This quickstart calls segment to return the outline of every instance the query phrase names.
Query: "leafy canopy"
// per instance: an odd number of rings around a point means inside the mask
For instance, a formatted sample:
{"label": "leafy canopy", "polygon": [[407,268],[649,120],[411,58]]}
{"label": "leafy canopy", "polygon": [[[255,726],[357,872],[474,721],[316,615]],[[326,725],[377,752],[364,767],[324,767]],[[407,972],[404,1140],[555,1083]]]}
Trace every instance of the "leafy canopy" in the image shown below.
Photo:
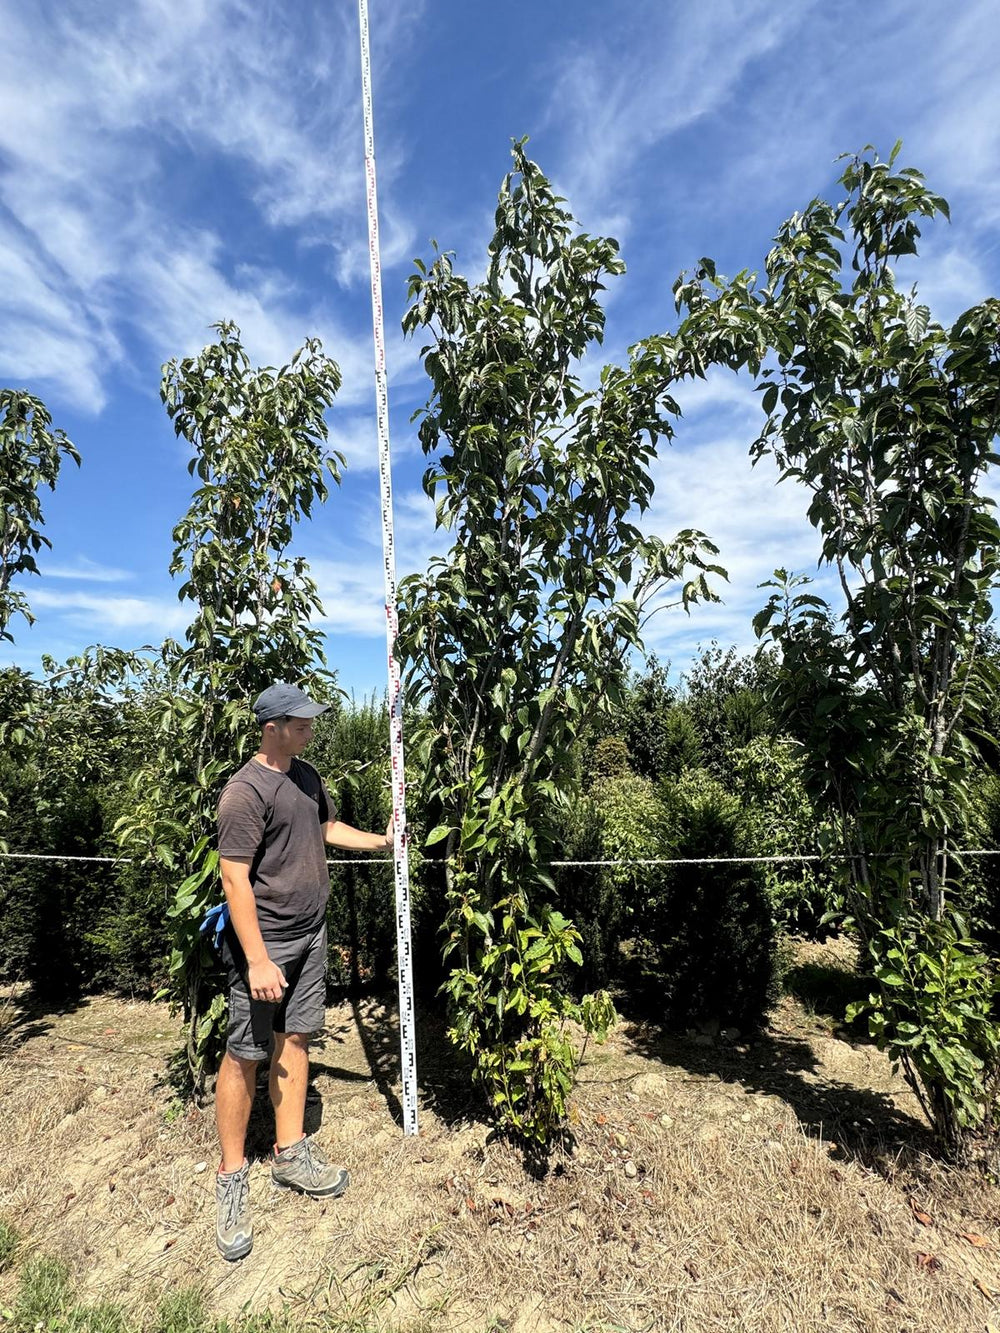
{"label": "leafy canopy", "polygon": [[62,429],[51,430],[51,415],[41,400],[24,391],[0,389],[0,553],[0,640],[13,641],[7,626],[15,614],[21,614],[30,624],[34,618],[23,592],[10,588],[11,580],[22,573],[38,573],[35,557],[43,546],[52,546],[42,530],[44,524],[39,491],[44,485],[54,490],[63,459],[67,456],[79,465],[81,457]]}

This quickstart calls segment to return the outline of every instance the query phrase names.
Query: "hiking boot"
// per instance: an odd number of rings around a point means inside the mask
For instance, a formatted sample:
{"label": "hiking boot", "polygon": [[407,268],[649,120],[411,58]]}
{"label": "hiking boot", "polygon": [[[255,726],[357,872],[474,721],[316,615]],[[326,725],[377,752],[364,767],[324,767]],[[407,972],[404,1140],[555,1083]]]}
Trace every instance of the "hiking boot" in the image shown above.
{"label": "hiking boot", "polygon": [[244,1257],[252,1250],[253,1232],[249,1207],[249,1162],[244,1162],[243,1166],[234,1172],[226,1173],[218,1172],[216,1180],[217,1214],[216,1240],[218,1248],[224,1259],[232,1262]]}
{"label": "hiking boot", "polygon": [[313,1139],[308,1136],[279,1152],[276,1147],[272,1160],[272,1180],[278,1187],[295,1190],[316,1198],[336,1198],[343,1194],[351,1181],[346,1169],[329,1164]]}

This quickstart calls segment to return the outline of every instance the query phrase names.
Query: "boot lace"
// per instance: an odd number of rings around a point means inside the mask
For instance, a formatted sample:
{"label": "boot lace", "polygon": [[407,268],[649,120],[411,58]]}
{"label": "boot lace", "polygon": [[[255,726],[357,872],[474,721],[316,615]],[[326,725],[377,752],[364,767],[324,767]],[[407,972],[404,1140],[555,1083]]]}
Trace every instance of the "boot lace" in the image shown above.
{"label": "boot lace", "polygon": [[225,1228],[229,1229],[236,1225],[242,1214],[249,1195],[249,1172],[244,1171],[233,1174],[224,1184]]}
{"label": "boot lace", "polygon": [[316,1146],[311,1138],[306,1137],[303,1141],[300,1151],[300,1158],[309,1174],[311,1180],[314,1184],[318,1182],[323,1170],[328,1164],[320,1149]]}

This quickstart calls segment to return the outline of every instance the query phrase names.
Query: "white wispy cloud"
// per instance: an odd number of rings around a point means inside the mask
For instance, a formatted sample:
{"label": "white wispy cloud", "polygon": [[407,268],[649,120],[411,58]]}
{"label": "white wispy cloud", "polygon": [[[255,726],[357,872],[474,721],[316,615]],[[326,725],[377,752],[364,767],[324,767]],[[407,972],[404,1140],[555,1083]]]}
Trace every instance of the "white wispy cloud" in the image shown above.
{"label": "white wispy cloud", "polygon": [[589,228],[622,236],[631,228],[634,193],[633,173],[647,150],[700,119],[725,100],[749,63],[776,48],[803,19],[810,6],[778,7],[759,1],[720,0],[709,6],[666,6],[655,3],[636,4],[620,22],[606,24],[601,42],[571,42],[553,80],[547,121],[564,135],[564,160],[558,176],[577,214]]}
{"label": "white wispy cloud", "polygon": [[[68,400],[89,411],[99,411],[106,399],[106,377],[123,355],[118,334],[126,325],[139,332],[159,359],[199,349],[216,319],[235,318],[258,359],[281,364],[307,335],[318,334],[345,371],[344,400],[360,402],[370,371],[370,335],[345,328],[327,299],[304,289],[271,259],[241,270],[215,225],[193,226],[189,217],[214,158],[232,183],[231,209],[250,211],[277,236],[299,227],[302,245],[322,243],[331,253],[330,271],[341,284],[359,282],[367,264],[356,20],[350,8],[264,9],[243,1],[141,0],[126,11],[72,0],[62,7],[28,8],[0,0],[5,56],[12,66],[31,68],[43,52],[46,75],[27,97],[17,79],[0,81],[0,237],[3,333],[0,337],[0,373],[54,383]],[[420,6],[408,6],[382,21],[375,52],[384,66],[419,16]],[[385,218],[387,263],[410,247],[410,228],[389,198]],[[399,153],[388,152],[380,163],[383,194],[400,167]]]}
{"label": "white wispy cloud", "polygon": [[254,364],[285,365],[306,336],[318,336],[326,353],[338,363],[344,381],[336,402],[352,405],[371,395],[371,353],[368,339],[344,330],[329,312],[302,299],[280,271],[245,270],[229,279],[221,269],[221,238],[209,232],[191,232],[168,245],[145,252],[136,258],[137,302],[133,317],[157,346],[178,355],[193,355],[214,337],[210,324],[222,318],[231,319],[239,326],[245,348]]}
{"label": "white wispy cloud", "polygon": [[[317,583],[325,614],[316,621],[332,635],[361,636],[383,636],[385,632],[385,584],[381,513],[377,494],[369,493],[363,502],[355,503],[350,525],[353,533],[349,559],[322,553],[307,553],[310,569]],[[425,570],[432,555],[444,553],[450,544],[449,534],[434,529],[434,506],[422,490],[401,488],[393,497],[393,515],[395,570],[397,583],[410,573]]]}
{"label": "white wispy cloud", "polygon": [[1000,217],[1000,87],[996,75],[996,54],[1000,33],[1000,14],[991,0],[974,0],[952,11],[928,10],[931,32],[924,27],[925,40],[916,70],[912,61],[900,73],[920,88],[922,115],[918,133],[920,146],[927,155],[926,172],[962,192],[974,225],[991,228]]}
{"label": "white wispy cloud", "polygon": [[78,291],[61,283],[59,270],[52,267],[49,256],[23,228],[0,216],[0,363],[8,380],[31,384],[39,380],[56,380],[63,385],[69,397],[91,411],[98,411],[107,399],[102,372],[122,354],[117,340],[107,327],[100,312],[91,312]]}
{"label": "white wispy cloud", "polygon": [[920,254],[915,260],[898,266],[897,275],[901,287],[906,288],[912,280],[917,286],[917,299],[930,308],[933,318],[947,327],[964,311],[994,293],[984,265],[975,254],[954,244],[947,244],[952,238],[935,236],[931,242],[923,246]]}
{"label": "white wispy cloud", "polygon": [[641,522],[644,530],[668,540],[685,527],[701,531],[720,549],[715,561],[727,569],[728,583],[712,575],[709,581],[724,602],[694,606],[689,617],[678,609],[655,615],[646,632],[647,647],[676,661],[688,657],[697,644],[715,639],[749,649],[755,643],[750,623],[769,595],[759,587],[779,567],[814,577],[820,593],[838,598],[830,573],[817,570],[820,539],[804,515],[809,497],[802,487],[786,482],[778,484],[778,471],[772,460],[766,458],[753,468],[748,455],[749,434],[707,434],[695,444],[687,443],[662,450],[654,467],[655,499]]}
{"label": "white wispy cloud", "polygon": [[[329,446],[342,453],[346,459],[345,476],[375,473],[379,467],[379,441],[377,420],[374,411],[370,414],[353,411],[347,404],[338,401],[337,409],[331,414],[329,422]],[[390,459],[392,471],[398,475],[398,464],[420,454],[419,444],[413,431],[405,429],[390,429]],[[367,384],[362,384],[362,391],[355,397],[374,399],[374,373],[369,367]]]}
{"label": "white wispy cloud", "polygon": [[102,583],[116,583],[130,580],[135,577],[133,572],[123,569],[98,563],[85,556],[79,555],[73,564],[53,564],[45,563],[41,570],[45,578],[53,578],[59,580],[78,581]]}
{"label": "white wispy cloud", "polygon": [[379,464],[377,422],[374,414],[363,414],[344,411],[335,415],[330,425],[329,436],[329,446],[343,455],[346,461],[345,471],[350,474],[377,470]]}
{"label": "white wispy cloud", "polygon": [[130,597],[113,595],[101,596],[82,592],[54,591],[42,588],[31,590],[29,599],[33,609],[43,608],[56,613],[66,623],[85,628],[91,633],[98,635],[105,630],[151,631],[157,639],[184,629],[191,620],[191,611],[182,607],[175,598]]}
{"label": "white wispy cloud", "polygon": [[310,558],[310,569],[317,583],[324,613],[317,621],[330,635],[373,636],[385,633],[385,618],[382,565],[372,551],[360,551],[356,560],[340,560],[325,558]]}

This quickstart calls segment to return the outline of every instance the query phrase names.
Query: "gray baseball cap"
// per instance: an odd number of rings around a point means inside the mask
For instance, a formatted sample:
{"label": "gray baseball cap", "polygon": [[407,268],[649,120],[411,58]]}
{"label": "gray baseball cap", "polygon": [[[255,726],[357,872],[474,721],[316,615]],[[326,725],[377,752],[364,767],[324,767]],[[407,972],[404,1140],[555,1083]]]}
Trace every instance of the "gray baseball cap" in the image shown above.
{"label": "gray baseball cap", "polygon": [[300,689],[294,685],[283,683],[275,683],[260,694],[252,706],[257,722],[262,725],[268,721],[281,717],[312,718],[328,711],[329,705],[315,703]]}

